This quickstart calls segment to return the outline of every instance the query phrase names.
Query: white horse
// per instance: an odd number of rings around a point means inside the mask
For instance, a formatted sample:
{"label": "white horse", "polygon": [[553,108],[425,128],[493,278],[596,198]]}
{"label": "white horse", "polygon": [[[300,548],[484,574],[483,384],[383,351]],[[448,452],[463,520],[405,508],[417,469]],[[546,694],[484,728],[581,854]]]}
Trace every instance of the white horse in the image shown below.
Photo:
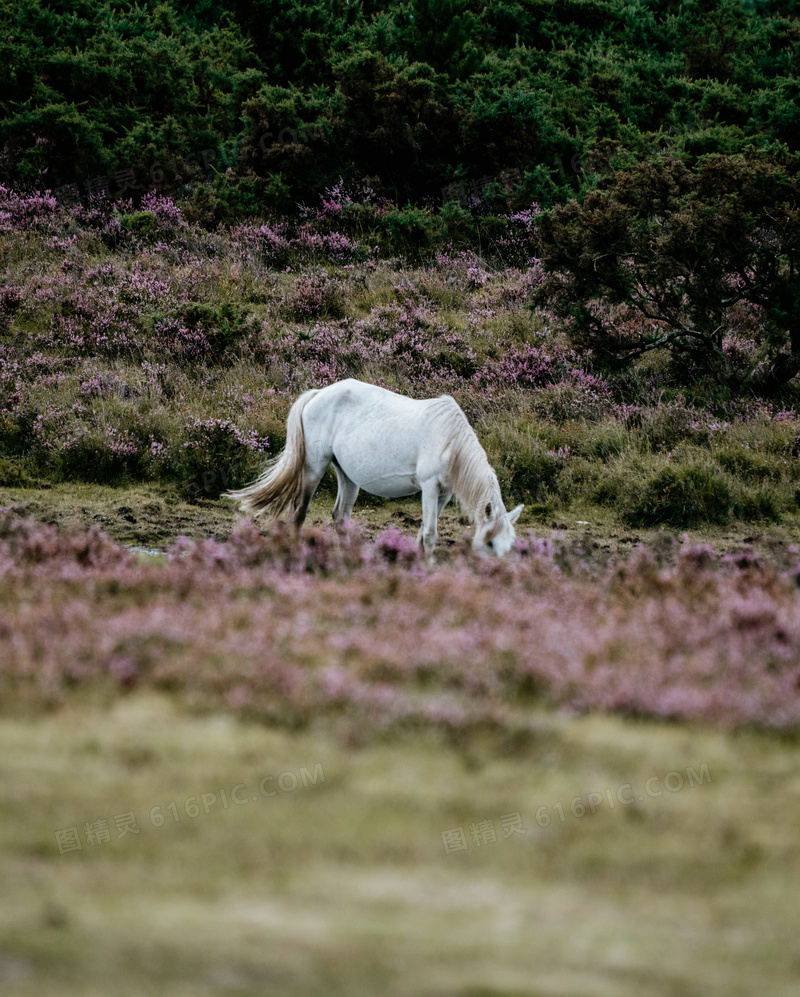
{"label": "white horse", "polygon": [[311,499],[329,466],[333,466],[339,484],[332,520],[339,526],[349,520],[359,489],[388,499],[422,493],[423,524],[417,537],[427,555],[433,551],[437,535],[437,519],[453,494],[475,523],[474,548],[503,556],[514,546],[515,534],[513,526],[524,506],[506,512],[497,479],[474,432],[456,401],[449,395],[421,401],[354,379],[347,379],[320,389],[308,390],[295,401],[288,416],[286,447],[251,485],[223,496],[238,501],[242,512],[277,517],[290,508],[297,528],[303,524]]}

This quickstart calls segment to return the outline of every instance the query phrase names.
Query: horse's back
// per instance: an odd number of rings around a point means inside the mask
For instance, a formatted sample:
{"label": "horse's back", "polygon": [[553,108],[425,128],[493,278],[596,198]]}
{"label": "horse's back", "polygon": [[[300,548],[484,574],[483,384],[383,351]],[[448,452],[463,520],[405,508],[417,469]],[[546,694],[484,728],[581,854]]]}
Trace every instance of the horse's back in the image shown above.
{"label": "horse's back", "polygon": [[319,402],[344,404],[354,407],[381,405],[388,408],[395,407],[406,408],[409,404],[415,406],[423,402],[432,400],[417,400],[383,387],[353,378],[347,378],[327,386],[319,391],[317,397]]}
{"label": "horse's back", "polygon": [[408,424],[425,423],[425,412],[437,399],[414,399],[382,387],[352,378],[348,378],[327,386],[319,391],[307,408],[310,419],[322,418],[326,421],[333,419],[338,426],[352,429],[353,425],[373,421],[392,423],[398,419]]}

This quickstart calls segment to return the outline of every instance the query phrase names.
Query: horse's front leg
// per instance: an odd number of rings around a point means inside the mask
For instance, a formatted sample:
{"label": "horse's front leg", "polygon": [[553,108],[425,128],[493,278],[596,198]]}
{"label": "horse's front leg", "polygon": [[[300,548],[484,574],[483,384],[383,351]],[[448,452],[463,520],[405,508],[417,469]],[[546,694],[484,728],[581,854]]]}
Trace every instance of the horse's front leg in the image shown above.
{"label": "horse's front leg", "polygon": [[426,555],[431,555],[435,546],[437,537],[437,521],[440,509],[440,489],[436,478],[423,482],[422,489],[422,505],[423,523],[418,535],[418,540],[421,544]]}

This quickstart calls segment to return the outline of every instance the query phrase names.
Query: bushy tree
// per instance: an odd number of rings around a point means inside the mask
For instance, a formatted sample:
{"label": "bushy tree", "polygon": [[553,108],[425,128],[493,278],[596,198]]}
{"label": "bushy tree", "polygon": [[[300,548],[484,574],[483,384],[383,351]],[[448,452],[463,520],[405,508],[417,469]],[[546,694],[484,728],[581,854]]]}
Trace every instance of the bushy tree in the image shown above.
{"label": "bushy tree", "polygon": [[[800,372],[800,179],[796,172],[754,153],[746,156],[706,156],[694,170],[675,158],[641,165],[616,174],[605,188],[551,210],[540,221],[541,256],[547,276],[537,291],[537,299],[554,301],[561,314],[570,318],[574,341],[620,364],[658,347],[691,357],[699,366],[724,378],[726,372],[722,347],[727,309],[742,301],[762,310],[765,340],[774,355],[765,380],[774,387],[784,383]],[[647,322],[617,325],[607,304],[626,304]]]}

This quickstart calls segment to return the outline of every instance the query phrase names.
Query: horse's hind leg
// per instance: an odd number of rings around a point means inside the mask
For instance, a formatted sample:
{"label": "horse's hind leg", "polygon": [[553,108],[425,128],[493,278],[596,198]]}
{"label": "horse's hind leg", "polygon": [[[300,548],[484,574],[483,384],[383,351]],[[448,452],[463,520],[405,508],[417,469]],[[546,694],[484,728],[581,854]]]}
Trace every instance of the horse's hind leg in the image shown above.
{"label": "horse's hind leg", "polygon": [[344,526],[349,519],[360,488],[344,473],[335,460],[331,464],[336,474],[338,486],[337,497],[333,510],[333,521],[338,526]]}
{"label": "horse's hind leg", "polygon": [[301,491],[295,503],[292,517],[295,526],[299,529],[305,520],[310,503],[329,465],[327,460],[323,461],[317,461],[312,464],[306,463],[303,473],[303,479]]}

